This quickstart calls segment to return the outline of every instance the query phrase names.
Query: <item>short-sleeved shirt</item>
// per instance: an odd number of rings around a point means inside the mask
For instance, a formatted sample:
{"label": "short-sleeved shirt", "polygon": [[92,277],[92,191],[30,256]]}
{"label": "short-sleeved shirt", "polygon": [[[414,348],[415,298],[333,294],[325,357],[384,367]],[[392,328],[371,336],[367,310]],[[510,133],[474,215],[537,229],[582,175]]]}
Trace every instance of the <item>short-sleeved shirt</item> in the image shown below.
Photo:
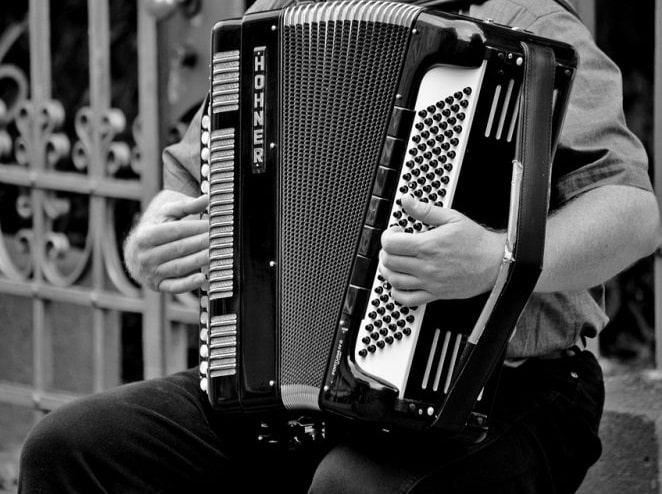
{"label": "short-sleeved shirt", "polygon": [[[556,209],[588,190],[609,184],[623,185],[652,190],[647,167],[647,157],[641,143],[626,126],[622,105],[621,75],[619,69],[596,45],[587,29],[574,15],[552,0],[490,0],[478,5],[472,5],[466,15],[521,28],[542,36],[561,40],[573,45],[579,54],[579,66],[552,170],[551,209]],[[586,290],[533,294],[518,321],[516,332],[509,343],[508,357],[514,359],[538,356],[570,347],[581,339],[595,336],[608,322],[604,305],[604,290],[602,286]],[[164,187],[191,195],[199,194],[199,126],[201,113],[199,109],[182,141],[164,150]],[[278,7],[290,2],[286,0],[259,0],[251,7],[252,11]]]}

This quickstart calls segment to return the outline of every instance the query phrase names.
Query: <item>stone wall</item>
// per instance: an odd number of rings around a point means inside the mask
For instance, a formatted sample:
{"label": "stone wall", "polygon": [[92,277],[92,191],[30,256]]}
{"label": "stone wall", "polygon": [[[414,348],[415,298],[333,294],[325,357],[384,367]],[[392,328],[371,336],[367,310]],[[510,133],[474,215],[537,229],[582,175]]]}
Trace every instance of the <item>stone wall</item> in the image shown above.
{"label": "stone wall", "polygon": [[606,378],[607,397],[605,411],[600,433],[603,441],[603,456],[588,474],[579,494],[662,494],[660,440],[662,429],[662,375],[658,372],[638,372]]}

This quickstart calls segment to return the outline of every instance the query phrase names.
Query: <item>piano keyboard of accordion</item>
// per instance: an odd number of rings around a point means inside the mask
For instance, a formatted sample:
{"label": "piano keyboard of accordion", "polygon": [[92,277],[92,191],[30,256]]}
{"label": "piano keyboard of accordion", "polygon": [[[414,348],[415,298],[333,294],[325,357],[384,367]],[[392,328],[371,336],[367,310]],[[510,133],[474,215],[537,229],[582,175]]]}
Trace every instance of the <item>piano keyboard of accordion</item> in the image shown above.
{"label": "piano keyboard of accordion", "polygon": [[[215,407],[226,412],[255,412],[274,409],[326,411],[390,426],[424,429],[433,427],[451,435],[465,430],[483,432],[504,351],[529,292],[520,297],[523,303],[482,333],[496,292],[466,300],[440,301],[417,307],[403,307],[392,299],[389,285],[377,272],[380,235],[394,223],[414,235],[429,228],[411,218],[399,205],[404,194],[460,211],[481,223],[513,234],[522,168],[514,165],[526,54],[521,41],[543,47],[553,55],[552,145],[557,141],[576,65],[576,54],[569,46],[516,30],[401,3],[370,1],[312,3],[220,22],[213,30],[210,100],[202,125],[201,192],[209,194],[210,248],[209,287],[201,296],[200,382]],[[472,352],[488,358],[484,366],[472,359]],[[544,186],[532,195],[548,196]]]}

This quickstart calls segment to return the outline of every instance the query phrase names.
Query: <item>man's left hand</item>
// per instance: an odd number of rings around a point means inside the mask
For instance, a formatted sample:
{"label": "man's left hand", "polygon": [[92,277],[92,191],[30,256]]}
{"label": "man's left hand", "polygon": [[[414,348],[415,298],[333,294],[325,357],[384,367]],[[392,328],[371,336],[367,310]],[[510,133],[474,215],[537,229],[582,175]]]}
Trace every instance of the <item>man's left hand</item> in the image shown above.
{"label": "man's left hand", "polygon": [[396,227],[385,231],[381,236],[382,247],[379,270],[392,286],[392,294],[396,301],[405,305],[414,306],[440,299],[468,298],[490,290],[494,285],[504,253],[505,233],[490,230],[480,225],[456,210],[436,206],[418,201],[411,196],[403,196],[402,207],[408,215],[431,227],[429,231],[418,233],[406,233]]}

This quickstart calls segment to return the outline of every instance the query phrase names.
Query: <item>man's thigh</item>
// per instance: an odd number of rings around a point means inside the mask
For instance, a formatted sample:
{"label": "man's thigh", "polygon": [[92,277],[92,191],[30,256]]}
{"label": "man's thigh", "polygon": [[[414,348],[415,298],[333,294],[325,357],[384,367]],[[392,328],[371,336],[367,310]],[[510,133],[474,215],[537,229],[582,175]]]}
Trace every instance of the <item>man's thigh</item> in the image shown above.
{"label": "man's thigh", "polygon": [[224,415],[214,412],[199,389],[197,371],[188,371],[166,377],[122,386],[72,402],[46,416],[31,432],[22,451],[20,492],[142,492],[190,492],[203,488],[221,492],[238,492],[270,486],[282,480],[287,485],[298,485],[305,493],[311,473],[302,472],[289,478],[282,475],[291,462],[286,451],[277,453],[255,448],[254,420]]}
{"label": "man's thigh", "polygon": [[330,452],[322,461],[315,474],[310,493],[413,493],[470,494],[480,493],[501,494],[563,494],[575,492],[588,469],[599,457],[601,448],[597,433],[604,400],[604,387],[600,368],[593,356],[584,352],[571,357],[543,362],[532,362],[522,368],[504,372],[500,393],[493,412],[493,421],[488,439],[477,445],[463,445],[442,439],[416,438],[412,434],[368,435],[353,434]]}

